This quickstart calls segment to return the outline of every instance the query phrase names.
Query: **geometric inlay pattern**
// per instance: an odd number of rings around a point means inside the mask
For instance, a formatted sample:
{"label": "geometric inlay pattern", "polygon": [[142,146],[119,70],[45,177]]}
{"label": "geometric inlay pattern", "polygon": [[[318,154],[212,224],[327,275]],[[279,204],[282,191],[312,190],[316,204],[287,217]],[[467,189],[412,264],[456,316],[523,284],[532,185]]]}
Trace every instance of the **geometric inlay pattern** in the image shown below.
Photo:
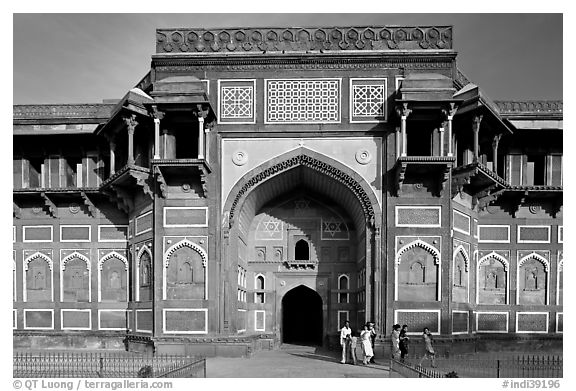
{"label": "geometric inlay pattern", "polygon": [[319,79],[317,80],[266,80],[266,122],[281,123],[303,123],[340,122],[340,79]]}
{"label": "geometric inlay pattern", "polygon": [[517,331],[528,332],[546,332],[548,328],[548,313],[541,313],[537,314],[533,313],[517,313],[518,321],[517,319],[518,324]]}
{"label": "geometric inlay pattern", "polygon": [[439,312],[427,312],[403,311],[399,310],[397,313],[397,323],[402,324],[408,325],[409,329],[414,332],[422,330],[425,327],[429,328],[431,333],[439,333],[438,323]]}
{"label": "geometric inlay pattern", "polygon": [[477,331],[507,331],[508,327],[507,322],[508,322],[507,313],[477,313],[477,325],[478,323]]}
{"label": "geometric inlay pattern", "polygon": [[396,214],[397,226],[440,226],[441,217],[440,214],[440,208],[434,207],[426,208],[422,207],[418,208],[413,208],[401,206],[396,207],[397,216]]}
{"label": "geometric inlay pattern", "polygon": [[342,220],[337,217],[332,217],[327,219],[321,218],[321,240],[348,240],[348,230],[346,224]]}
{"label": "geometric inlay pattern", "polygon": [[254,92],[252,86],[223,86],[221,90],[222,94],[221,103],[221,118],[232,119],[252,119],[253,115],[253,98]]}
{"label": "geometric inlay pattern", "polygon": [[353,85],[353,116],[378,116],[384,114],[384,96],[385,90],[384,85]]}
{"label": "geometric inlay pattern", "polygon": [[258,222],[256,229],[255,236],[256,239],[267,240],[283,240],[283,222],[276,220],[269,216],[265,216],[262,220]]}

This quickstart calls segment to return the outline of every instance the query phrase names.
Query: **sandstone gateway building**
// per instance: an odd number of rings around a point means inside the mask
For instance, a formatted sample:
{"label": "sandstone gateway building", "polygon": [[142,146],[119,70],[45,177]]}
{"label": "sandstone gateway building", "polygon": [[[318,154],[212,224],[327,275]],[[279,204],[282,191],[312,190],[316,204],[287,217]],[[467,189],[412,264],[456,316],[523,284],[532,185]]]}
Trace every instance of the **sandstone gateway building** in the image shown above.
{"label": "sandstone gateway building", "polygon": [[442,348],[451,349],[487,340],[538,341],[560,347],[563,332],[562,101],[493,101],[458,70],[451,26],[424,27],[167,29],[156,31],[156,48],[149,73],[120,100],[94,104],[16,105],[13,120],[13,210],[14,348],[48,347],[153,349],[157,352],[236,355],[285,343],[329,344],[346,318],[357,328],[368,319],[376,322],[382,343],[394,323],[407,324],[414,333],[428,326]]}

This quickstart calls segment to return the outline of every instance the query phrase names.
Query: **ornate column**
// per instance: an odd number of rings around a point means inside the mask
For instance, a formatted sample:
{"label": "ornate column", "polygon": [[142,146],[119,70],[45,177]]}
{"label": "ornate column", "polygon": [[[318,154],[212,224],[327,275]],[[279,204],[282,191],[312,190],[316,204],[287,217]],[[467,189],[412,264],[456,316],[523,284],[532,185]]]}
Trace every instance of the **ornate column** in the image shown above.
{"label": "ornate column", "polygon": [[447,121],[444,121],[440,127],[439,128],[439,144],[440,142],[439,149],[439,156],[444,156],[444,136],[445,126],[447,125]]}
{"label": "ornate column", "polygon": [[443,110],[444,115],[446,116],[446,120],[443,124],[444,128],[447,132],[448,148],[447,152],[447,156],[453,156],[453,142],[454,144],[453,137],[452,124],[453,118],[457,110],[454,103],[450,103],[450,108],[447,110]]}
{"label": "ornate column", "polygon": [[403,103],[401,108],[397,108],[398,115],[401,117],[401,151],[400,156],[407,156],[407,144],[406,125],[406,121],[408,116],[412,110],[408,108],[408,103]]}
{"label": "ornate column", "polygon": [[473,149],[473,162],[478,162],[479,154],[479,131],[481,123],[483,117],[482,115],[478,115],[473,117],[473,130],[474,134]]}
{"label": "ornate column", "polygon": [[500,139],[502,135],[503,134],[499,134],[495,135],[492,143],[493,155],[493,173],[497,173],[498,149]]}
{"label": "ornate column", "polygon": [[116,144],[114,140],[114,139],[111,138],[109,141],[110,151],[110,176],[114,175],[115,171],[115,154]]}
{"label": "ornate column", "polygon": [[127,164],[132,165],[135,163],[134,158],[134,137],[135,127],[139,124],[136,120],[136,115],[134,114],[129,117],[122,117],[127,127],[128,135],[128,155]]}
{"label": "ornate column", "polygon": [[201,104],[198,104],[196,114],[198,121],[198,129],[199,133],[198,140],[198,159],[205,159],[205,152],[206,148],[205,141],[205,136],[204,121],[208,114],[208,110],[205,110]]}
{"label": "ornate column", "polygon": [[164,112],[158,111],[157,106],[153,105],[152,107],[153,113],[152,112],[154,123],[154,152],[153,159],[160,159],[160,121],[164,116]]}
{"label": "ornate column", "polygon": [[401,129],[402,128],[398,127],[396,129],[396,137],[395,141],[396,151],[396,158],[400,157],[401,153]]}

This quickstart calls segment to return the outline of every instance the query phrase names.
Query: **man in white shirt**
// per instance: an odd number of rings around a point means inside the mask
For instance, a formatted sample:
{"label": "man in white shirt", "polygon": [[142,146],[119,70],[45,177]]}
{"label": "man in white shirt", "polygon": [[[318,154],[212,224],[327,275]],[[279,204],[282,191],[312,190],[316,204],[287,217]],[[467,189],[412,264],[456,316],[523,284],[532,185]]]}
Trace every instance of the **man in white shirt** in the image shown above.
{"label": "man in white shirt", "polygon": [[347,319],[344,324],[344,328],[343,326],[340,333],[340,343],[342,347],[342,358],[341,363],[344,364],[346,363],[346,348],[348,340],[349,339],[351,338],[351,332],[350,323]]}

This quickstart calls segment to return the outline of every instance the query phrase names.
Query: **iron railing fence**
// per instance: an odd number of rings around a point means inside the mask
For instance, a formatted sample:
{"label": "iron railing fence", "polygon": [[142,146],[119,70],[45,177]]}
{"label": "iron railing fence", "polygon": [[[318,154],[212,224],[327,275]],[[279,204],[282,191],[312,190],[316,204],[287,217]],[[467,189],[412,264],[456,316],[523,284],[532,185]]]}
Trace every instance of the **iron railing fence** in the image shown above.
{"label": "iron railing fence", "polygon": [[119,353],[85,352],[14,352],[13,357],[13,378],[60,378],[64,377],[71,378],[92,378],[96,377],[105,378],[167,377],[206,377],[206,358],[166,355],[134,355]]}
{"label": "iron railing fence", "polygon": [[[448,358],[441,357],[437,357],[435,361],[436,366],[436,370],[444,373],[455,372],[459,377],[490,378],[563,378],[563,359],[561,355],[520,355],[512,356],[508,355],[496,356],[490,356],[478,358],[471,355],[463,355],[461,356],[452,356]],[[419,361],[418,357],[405,360],[405,363],[411,366],[416,367]],[[429,366],[430,362],[425,361],[424,365]]]}
{"label": "iron railing fence", "polygon": [[392,372],[394,372],[405,378],[440,378],[444,377],[444,373],[437,371],[433,369],[425,368],[420,366],[414,365],[408,362],[401,362],[395,359],[391,359],[390,364],[390,372],[392,377]]}

